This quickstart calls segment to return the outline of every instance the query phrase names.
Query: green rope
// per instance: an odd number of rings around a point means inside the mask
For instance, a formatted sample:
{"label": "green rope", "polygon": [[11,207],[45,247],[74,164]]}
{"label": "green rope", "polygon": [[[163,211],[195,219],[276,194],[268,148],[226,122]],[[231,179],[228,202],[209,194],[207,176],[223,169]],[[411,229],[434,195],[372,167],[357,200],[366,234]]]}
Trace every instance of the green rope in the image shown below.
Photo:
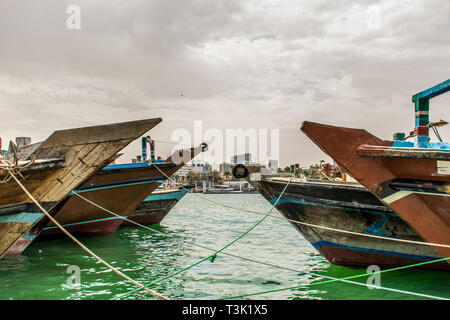
{"label": "green rope", "polygon": [[[328,280],[311,284],[310,285],[330,283],[338,281],[347,282],[353,284],[365,286],[365,285],[358,282],[346,281],[346,279],[358,278],[363,276],[370,275],[409,268],[437,262],[442,261],[449,259],[448,257],[444,259],[439,259],[407,266],[400,267],[384,270],[379,272],[362,274],[351,276],[344,278],[335,278],[309,272],[305,272],[308,274],[324,278],[328,278],[332,280]],[[225,252],[220,253],[226,255],[236,258],[272,267],[278,268],[284,270],[292,271],[301,273],[302,271],[297,270],[281,266],[236,255]],[[129,220],[128,219],[118,215],[113,212],[102,207],[94,203],[73,191],[73,194],[106,211],[125,220]],[[298,288],[298,286],[283,289],[269,290],[271,291],[240,296],[225,298],[222,299],[230,299],[254,295]],[[186,243],[203,249],[216,252],[218,251],[215,249],[211,248],[191,242],[184,240],[182,241]],[[167,236],[167,234],[163,232],[156,230],[140,224],[132,222],[152,232]],[[215,253],[210,256],[210,262],[214,262],[217,256]],[[425,296],[414,292],[403,291],[402,292],[407,294]],[[394,289],[379,287],[379,289],[389,290],[394,291],[399,291]],[[441,297],[436,297],[425,295],[426,297],[430,297],[438,299]]]}
{"label": "green rope", "polygon": [[[130,222],[150,231],[165,236],[174,237],[173,235],[165,233],[147,226],[138,223],[128,219],[128,218],[119,215],[95,203],[80,195],[76,192],[72,191],[73,194],[92,204],[97,207],[110,213],[120,218]],[[297,272],[303,272],[301,271],[257,260],[225,252],[220,253],[226,255],[236,258],[252,262],[285,270]],[[410,268],[424,265],[439,262],[448,260],[450,258],[441,258],[438,259],[406,266],[398,267],[377,272],[371,274],[383,273],[386,272],[393,271]],[[184,243],[192,245],[210,251],[217,252],[217,249],[212,248],[202,245],[197,244],[193,242],[182,240]],[[370,274],[366,273],[362,274],[346,277],[348,278],[335,278],[328,281],[328,282],[332,282],[365,276]],[[213,263],[217,255],[213,254],[210,259]],[[314,275],[323,276],[319,274],[310,273],[308,274]]]}
{"label": "green rope", "polygon": [[[307,285],[310,286],[324,284],[326,284],[338,281],[342,281],[360,285],[367,286],[365,284],[358,282],[344,281],[347,280],[352,279],[360,277],[367,276],[405,269],[443,261],[449,260],[450,257],[419,263],[411,265],[393,268],[375,272],[355,275],[342,278],[336,278],[329,280],[321,281],[309,284]],[[289,290],[296,289],[306,286],[302,285],[300,286],[290,287],[270,290],[242,295],[229,297],[224,297],[215,300],[223,300],[236,299],[251,296],[264,294]],[[402,293],[418,295],[435,299],[448,300],[448,298],[445,298],[427,295],[410,292],[391,288],[373,286],[380,289],[387,289]],[[311,273],[308,274],[321,276],[324,277],[323,275]]]}
{"label": "green rope", "polygon": [[[282,197],[287,188],[291,182],[294,175],[292,175],[289,181],[284,188],[275,202],[272,206],[268,213],[261,219],[246,231],[229,243],[223,247],[212,254],[182,269],[159,279],[155,280],[151,282],[144,287],[146,288],[152,285],[170,278],[174,276],[190,269],[196,266],[209,259],[213,263],[218,253],[220,253],[234,244],[245,236],[265,220],[273,210],[279,201]],[[127,296],[138,291],[144,288],[138,288],[140,289],[135,289],[128,292],[112,299],[114,300],[123,297]]]}
{"label": "green rope", "polygon": [[435,127],[433,127],[433,129],[436,135],[440,142],[444,142],[443,141],[441,137],[437,128]]}
{"label": "green rope", "polygon": [[429,122],[427,126],[431,128],[434,132],[440,142],[444,142],[443,141],[439,133],[438,129],[433,122]]}
{"label": "green rope", "polygon": [[[356,278],[366,276],[377,274],[385,273],[388,272],[401,270],[415,267],[422,266],[428,264],[440,262],[445,261],[450,259],[450,257],[446,258],[442,258],[425,262],[418,263],[410,265],[393,268],[375,272],[370,273],[366,273],[352,276],[350,276],[343,278],[338,279],[340,280],[344,280]],[[322,284],[334,282],[339,280],[327,280],[322,282],[316,283],[314,284]]]}
{"label": "green rope", "polygon": [[[226,300],[237,299],[252,296],[271,293],[284,291],[298,289],[299,289],[305,286],[304,285],[298,286],[270,290],[254,293],[242,295],[231,297],[222,298],[216,300]],[[431,299],[442,300],[450,300],[447,298],[440,297],[422,294],[415,293],[413,292],[395,289],[376,286],[372,286],[373,288],[382,289],[404,294],[415,295]],[[371,286],[366,284],[358,282],[354,282],[354,284],[358,284],[362,286]]]}

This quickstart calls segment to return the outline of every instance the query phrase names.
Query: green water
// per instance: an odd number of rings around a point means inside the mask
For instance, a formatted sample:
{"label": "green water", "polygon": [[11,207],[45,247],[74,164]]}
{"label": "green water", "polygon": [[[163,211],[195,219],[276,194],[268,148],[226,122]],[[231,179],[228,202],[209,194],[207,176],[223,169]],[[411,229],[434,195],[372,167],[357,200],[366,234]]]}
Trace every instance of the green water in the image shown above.
{"label": "green water", "polygon": [[[152,289],[172,299],[215,299],[289,287],[300,288],[248,297],[244,299],[426,299],[405,294],[374,289],[342,282],[314,285],[321,279],[312,273],[341,278],[367,272],[362,268],[350,268],[331,265],[287,222],[270,217],[225,252],[289,268],[297,271],[284,270],[219,254],[213,264],[207,261],[181,274],[152,286]],[[227,244],[260,220],[261,216],[236,211],[215,205],[188,193],[174,208],[156,229],[165,234],[158,234],[136,227],[120,228],[115,234],[96,237],[80,237],[81,241],[98,255],[132,278],[145,284],[179,270],[211,254],[208,250],[198,248],[184,242],[188,241],[217,249]],[[97,262],[67,237],[45,241],[36,241],[19,257],[7,257],[0,261],[0,299],[110,299],[131,290],[136,287]],[[380,286],[450,298],[450,273],[435,271],[413,269],[381,274]],[[203,195],[212,199],[238,207],[267,213],[272,206],[258,194],[225,195]],[[67,267],[74,265],[80,268],[80,287],[71,287]],[[144,292],[131,295],[126,299],[154,299]],[[353,280],[365,284],[367,277]]]}

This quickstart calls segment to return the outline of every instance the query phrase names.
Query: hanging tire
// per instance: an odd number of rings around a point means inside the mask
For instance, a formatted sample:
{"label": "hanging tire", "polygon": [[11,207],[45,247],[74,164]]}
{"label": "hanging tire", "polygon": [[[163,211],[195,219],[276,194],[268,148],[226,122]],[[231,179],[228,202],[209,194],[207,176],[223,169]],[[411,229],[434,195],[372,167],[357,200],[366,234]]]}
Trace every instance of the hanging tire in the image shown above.
{"label": "hanging tire", "polygon": [[249,175],[249,171],[248,171],[247,167],[246,167],[242,164],[238,164],[232,169],[232,173],[234,177],[239,179],[244,178],[245,178]]}

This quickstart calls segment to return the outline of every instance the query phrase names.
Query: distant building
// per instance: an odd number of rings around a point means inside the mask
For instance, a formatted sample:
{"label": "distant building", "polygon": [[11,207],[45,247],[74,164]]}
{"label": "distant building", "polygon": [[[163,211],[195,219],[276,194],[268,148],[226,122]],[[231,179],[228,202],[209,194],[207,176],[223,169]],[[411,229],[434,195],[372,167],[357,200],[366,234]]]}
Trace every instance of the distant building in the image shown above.
{"label": "distant building", "polygon": [[202,163],[199,161],[193,160],[191,165],[194,169],[193,168],[193,172],[198,173],[205,173],[210,172],[212,171],[212,167],[208,162]]}
{"label": "distant building", "polygon": [[251,163],[251,153],[246,153],[244,154],[236,155],[230,158],[230,162],[233,164],[242,164],[247,165]]}
{"label": "distant building", "polygon": [[182,167],[176,172],[177,175],[181,177],[185,177],[191,172],[193,172],[193,167],[191,166],[186,165]]}
{"label": "distant building", "polygon": [[210,172],[212,171],[212,167],[207,161],[204,165],[203,170],[204,168],[204,172]]}
{"label": "distant building", "polygon": [[278,170],[278,160],[269,160],[268,167],[271,171],[276,173]]}

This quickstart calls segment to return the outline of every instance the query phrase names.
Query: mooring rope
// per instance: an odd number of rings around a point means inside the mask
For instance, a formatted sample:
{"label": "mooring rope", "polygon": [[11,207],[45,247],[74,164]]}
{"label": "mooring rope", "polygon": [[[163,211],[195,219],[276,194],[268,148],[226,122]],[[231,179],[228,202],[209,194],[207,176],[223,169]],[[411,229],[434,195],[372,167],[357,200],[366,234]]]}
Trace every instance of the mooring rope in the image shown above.
{"label": "mooring rope", "polygon": [[[196,266],[209,259],[212,264],[219,253],[220,253],[234,244],[245,236],[265,220],[275,207],[278,202],[281,198],[291,181],[293,177],[293,175],[278,198],[266,215],[247,230],[223,247],[212,254],[184,268],[159,279],[153,281],[148,284],[147,287],[151,285],[162,281],[170,278],[178,274],[188,270]],[[114,299],[129,295],[142,289],[141,288],[137,288],[115,298]]]}
{"label": "mooring rope", "polygon": [[[18,164],[18,159],[14,165],[10,160],[4,158],[4,156],[0,154],[0,169],[2,169],[8,172],[13,172],[18,175],[23,179],[25,178],[21,174],[20,170],[27,168],[34,164],[36,159],[34,155],[31,156],[31,160],[29,160],[27,164],[21,165]],[[11,179],[11,175],[7,174],[6,174],[5,178],[1,181],[0,182],[1,183],[8,183]]]}
{"label": "mooring rope", "polygon": [[[359,274],[342,278],[336,278],[315,273],[302,271],[265,262],[229,253],[225,252],[220,252],[221,254],[267,266],[289,271],[300,273],[305,273],[311,275],[330,279],[316,283],[308,284],[311,285],[322,284],[336,282],[338,281],[362,286],[366,286],[360,283],[346,280],[372,275],[416,267],[438,262],[449,260],[450,258],[443,258],[414,264],[410,265],[393,268],[375,272]],[[73,194],[95,206],[117,217],[127,221],[152,232],[167,236],[173,236],[138,223],[125,217],[119,215],[97,204],[82,196],[75,191],[72,191]],[[403,290],[402,293],[407,294],[424,297],[428,297],[436,299],[447,299],[429,295],[424,295],[419,293]],[[185,243],[204,249],[215,252],[219,251],[218,250],[194,243],[186,240],[181,240]],[[398,292],[398,289],[394,289],[383,287],[379,287],[379,289],[390,291]],[[123,297],[130,295],[133,292],[128,292],[112,299]],[[235,297],[225,298],[226,299],[231,299]],[[253,296],[257,294],[249,294]],[[297,286],[292,288],[298,288]]]}
{"label": "mooring rope", "polygon": [[[395,271],[417,267],[433,263],[439,262],[446,261],[450,259],[450,257],[427,261],[421,262],[405,266],[398,267],[384,270],[370,273],[364,273],[343,278],[339,278],[327,277],[331,279],[316,284],[333,283],[333,282],[351,279],[358,278],[375,274],[388,272]],[[117,214],[95,203],[79,194],[75,190],[71,193],[77,196],[95,206],[119,218],[124,220],[155,233],[157,233],[166,236],[173,237],[173,235],[168,234],[148,227],[139,223]],[[271,267],[278,268],[283,270],[292,271],[300,273],[305,273],[304,271],[297,270],[290,268],[270,263],[249,258],[225,252],[220,253],[231,257],[248,261],[260,264]],[[218,250],[216,249],[207,247],[190,241],[182,240],[183,242],[194,246],[203,249],[215,252]],[[308,274],[316,276],[325,277],[324,275],[309,272],[305,272]],[[410,292],[410,294],[417,294],[419,293]],[[315,283],[310,285],[313,285],[317,283]]]}
{"label": "mooring rope", "polygon": [[[226,297],[220,298],[215,300],[226,300],[242,298],[252,296],[271,293],[284,291],[298,289],[306,286],[310,286],[324,284],[334,282],[333,280],[325,280],[327,281],[322,281],[305,285],[300,285],[292,287],[282,288],[252,293],[242,295]],[[440,300],[450,300],[449,298],[442,297],[423,294],[403,290],[384,287],[368,284],[359,283],[360,285],[365,286],[369,288],[376,289],[381,289],[390,291],[398,293],[407,294],[433,299]],[[375,273],[378,273],[389,271],[393,271],[395,269],[386,270]],[[371,275],[376,274],[374,273],[370,274],[363,274],[366,275]],[[355,284],[359,282],[351,282]],[[445,259],[445,260],[450,259],[450,257]],[[347,278],[341,278],[341,280]],[[444,260],[443,258],[439,260]]]}
{"label": "mooring rope", "polygon": [[169,300],[166,297],[152,290],[145,287],[145,286],[131,278],[115,268],[111,265],[105,261],[85,246],[77,239],[72,235],[53,218],[40,204],[34,197],[19,180],[15,175],[11,169],[6,169],[11,176],[16,182],[19,186],[26,194],[51,221],[57,226],[70,238],[76,243],[84,250],[90,255],[120,276],[127,280],[152,294],[153,296],[164,300]]}
{"label": "mooring rope", "polygon": [[[355,278],[380,273],[393,271],[447,260],[450,258],[439,259],[411,265],[370,273],[361,274],[344,278],[336,278],[314,273],[301,271],[283,267],[228,253],[222,251],[244,236],[269,216],[279,218],[275,216],[270,215],[270,213],[278,202],[287,188],[292,179],[291,179],[270,210],[267,214],[229,206],[200,196],[203,199],[223,206],[242,211],[266,215],[261,220],[239,237],[221,249],[217,250],[193,243],[187,242],[195,246],[216,252],[200,261],[177,272],[155,281],[146,286],[135,281],[113,267],[96,255],[75,238],[68,232],[55,220],[42,207],[26,189],[12,172],[6,169],[14,179],[35,204],[67,235],[97,260],[129,281],[141,287],[115,298],[126,296],[139,290],[144,289],[156,297],[167,300],[167,298],[147,288],[154,283],[162,281],[193,267],[208,259],[213,262],[218,253],[254,262],[265,265],[312,275],[330,279],[330,280],[309,284],[310,286],[338,281],[346,282],[359,285],[402,293],[437,299],[447,299],[440,297],[426,295],[413,292],[371,285],[350,281],[346,281],[346,279]],[[152,229],[116,214],[98,205],[83,197],[72,190],[72,194],[76,195],[104,210],[123,219],[157,233],[163,234],[167,236],[165,233]],[[286,288],[278,289],[232,297],[220,298],[223,299],[231,299],[273,292],[282,291],[299,288],[303,286],[298,286]],[[326,227],[311,225],[312,226],[330,229]],[[174,181],[168,177],[162,172],[169,180]],[[299,223],[301,222],[293,220],[294,223]],[[188,189],[181,187],[191,193]],[[359,235],[367,236],[365,233]],[[425,244],[422,241],[418,244]],[[291,219],[281,219],[289,221]],[[390,238],[385,238],[391,240]]]}
{"label": "mooring rope", "polygon": [[429,122],[427,125],[427,127],[431,128],[434,132],[440,142],[444,142],[443,141],[439,133],[437,126],[438,126],[437,123]]}
{"label": "mooring rope", "polygon": [[[337,232],[360,236],[400,242],[413,244],[430,246],[435,247],[439,247],[450,248],[450,245],[411,240],[395,238],[391,238],[387,237],[369,234],[365,234],[346,230],[339,229],[317,225],[287,218],[269,214],[269,217],[290,222],[293,223],[307,226],[320,229]],[[209,199],[191,191],[192,190],[187,189],[182,185],[169,177],[161,170],[155,165],[154,165],[167,179],[181,187],[183,189],[197,197],[204,200],[221,206],[240,211],[255,214],[262,215],[266,213],[231,206],[220,202]]]}
{"label": "mooring rope", "polygon": [[153,140],[154,142],[161,143],[176,145],[177,145],[184,147],[189,145],[185,144],[187,145],[179,145],[179,143],[178,142],[168,141],[157,140]]}

